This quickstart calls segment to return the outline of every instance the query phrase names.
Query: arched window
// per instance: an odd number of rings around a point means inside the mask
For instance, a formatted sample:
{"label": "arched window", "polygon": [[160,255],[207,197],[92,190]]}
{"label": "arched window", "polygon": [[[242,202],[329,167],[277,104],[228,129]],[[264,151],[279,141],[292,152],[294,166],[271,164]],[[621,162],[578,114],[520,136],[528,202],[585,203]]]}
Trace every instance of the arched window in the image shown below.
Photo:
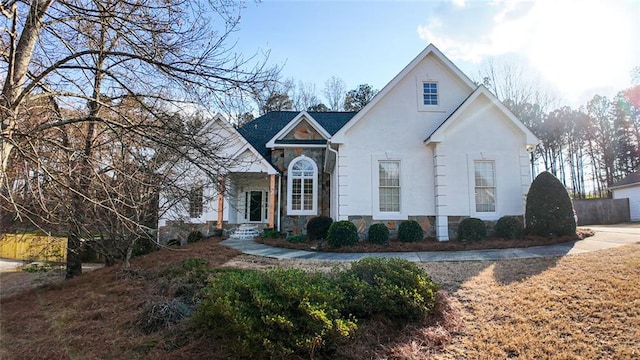
{"label": "arched window", "polygon": [[316,164],[312,159],[303,155],[296,158],[289,164],[287,184],[287,213],[290,215],[317,215],[317,195],[318,169]]}

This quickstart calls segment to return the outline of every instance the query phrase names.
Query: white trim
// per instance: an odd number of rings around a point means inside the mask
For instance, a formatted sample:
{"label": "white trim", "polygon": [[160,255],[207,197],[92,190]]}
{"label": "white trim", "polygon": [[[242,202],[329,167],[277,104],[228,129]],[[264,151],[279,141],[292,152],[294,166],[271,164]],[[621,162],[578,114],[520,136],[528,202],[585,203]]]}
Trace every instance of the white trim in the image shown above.
{"label": "white trim", "polygon": [[636,183],[632,183],[623,185],[612,186],[608,188],[608,190],[612,190],[623,189],[629,187],[640,186],[640,182],[634,182]]}
{"label": "white trim", "polygon": [[[416,76],[416,90],[417,110],[420,112],[445,112],[445,109],[441,106],[442,102],[441,81],[432,77],[428,76]],[[424,105],[424,83],[435,83],[437,88],[436,97],[437,95],[437,105]]]}
{"label": "white trim", "polygon": [[466,75],[438,49],[432,44],[430,44],[417,56],[377,94],[374,97],[371,101],[352,118],[331,138],[332,143],[344,143],[346,140],[346,132],[362,118],[386,96],[399,83],[416,67],[429,55],[433,55],[450,71],[467,86],[470,91],[476,87],[473,81]]}
{"label": "white trim", "polygon": [[296,116],[285,126],[265,144],[267,148],[273,148],[282,144],[276,144],[276,140],[281,140],[285,136],[292,130],[301,122],[305,119],[325,140],[330,138],[331,136],[307,111],[302,111]]}
{"label": "white trim", "polygon": [[541,142],[514,114],[487,89],[481,84],[446,120],[443,124],[434,131],[424,142],[427,145],[444,141],[447,129],[459,119],[464,118],[462,114],[470,107],[472,103],[482,95],[484,96],[506,116],[510,120],[511,124],[520,130],[526,136],[526,146],[533,145],[534,147]]}
{"label": "white trim", "polygon": [[[484,220],[493,220],[497,219],[500,212],[500,187],[499,172],[501,164],[501,155],[496,153],[484,152],[479,152],[477,153],[468,153],[467,156],[468,181],[469,201],[469,214],[474,217]],[[494,169],[495,205],[495,211],[491,212],[476,212],[475,193],[475,161],[489,161],[493,162]]]}
{"label": "white trim", "polygon": [[[258,224],[269,223],[268,212],[269,191],[260,187],[255,188],[250,188],[242,192],[244,196],[243,214],[244,222],[247,223]],[[255,221],[250,220],[251,212],[251,201],[250,197],[252,192],[257,192],[261,193],[260,216],[261,220]]]}
{"label": "white trim", "polygon": [[[317,215],[318,189],[318,179],[319,173],[317,164],[313,159],[304,155],[297,157],[290,162],[287,169],[287,215]],[[314,171],[314,175],[312,179],[312,206],[311,210],[294,210],[292,207],[292,197],[293,177],[291,174],[291,170],[294,164],[305,159],[312,164]],[[303,192],[304,194],[304,184],[301,184]],[[304,195],[302,195],[301,202],[304,198]]]}
{"label": "white trim", "polygon": [[[405,180],[405,175],[407,171],[403,170],[403,156],[400,154],[390,152],[371,154],[371,197],[372,201],[371,204],[372,208],[371,211],[373,220],[408,220],[408,215],[404,212],[405,204],[404,198],[406,190],[405,188],[407,183]],[[379,161],[397,161],[399,164],[399,185],[400,189],[399,198],[399,212],[386,212],[380,211],[379,182]]]}
{"label": "white trim", "polygon": [[[236,160],[236,158],[242,154],[247,151],[251,152],[252,155],[256,157],[258,161],[262,166],[263,171],[270,175],[276,175],[281,173],[273,167],[252,145],[244,140],[246,142],[244,146],[239,149],[231,158],[232,160]],[[246,172],[246,170],[238,169],[239,164],[231,164],[230,168],[230,172]]]}
{"label": "white trim", "polygon": [[271,149],[290,148],[324,148],[328,145],[324,144],[276,144],[270,148],[273,148]]}

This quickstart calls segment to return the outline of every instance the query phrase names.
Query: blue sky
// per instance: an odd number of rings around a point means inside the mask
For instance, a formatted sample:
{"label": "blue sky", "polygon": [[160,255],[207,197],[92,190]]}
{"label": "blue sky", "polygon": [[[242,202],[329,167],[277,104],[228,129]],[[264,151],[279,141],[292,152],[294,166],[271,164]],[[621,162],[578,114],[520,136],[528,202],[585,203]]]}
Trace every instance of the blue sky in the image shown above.
{"label": "blue sky", "polygon": [[344,79],[348,91],[366,82],[379,90],[430,43],[434,44],[470,77],[477,78],[482,64],[492,57],[497,63],[506,58],[518,61],[550,85],[562,104],[577,106],[583,104],[595,93],[612,96],[618,91],[631,85],[631,69],[640,65],[640,0],[604,0],[600,1],[542,0],[536,2],[515,0],[472,1],[468,0],[416,1],[284,1],[266,0],[260,3],[249,2],[241,14],[240,29],[234,34],[238,42],[236,49],[246,55],[259,51],[269,50],[271,64],[284,64],[282,77],[314,83],[319,96],[326,80],[334,75]]}

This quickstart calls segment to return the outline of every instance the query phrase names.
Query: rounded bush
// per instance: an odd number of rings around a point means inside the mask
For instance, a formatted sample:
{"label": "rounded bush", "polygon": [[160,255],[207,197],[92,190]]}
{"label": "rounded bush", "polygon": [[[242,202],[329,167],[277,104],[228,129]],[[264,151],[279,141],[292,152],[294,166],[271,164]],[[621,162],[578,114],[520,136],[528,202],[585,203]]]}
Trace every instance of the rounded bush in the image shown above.
{"label": "rounded bush", "polygon": [[333,222],[333,219],[327,216],[317,216],[310,219],[307,224],[307,235],[308,239],[312,241],[315,240],[326,239],[328,234],[328,230]]}
{"label": "rounded bush", "polygon": [[330,348],[340,339],[345,339],[352,335],[357,328],[355,320],[340,309],[340,305],[345,301],[342,293],[334,281],[325,274],[319,273],[311,273],[295,269],[276,269],[267,271],[245,270],[221,270],[209,283],[202,293],[202,299],[199,303],[193,318],[196,324],[227,345],[234,354],[233,358],[268,359],[303,358],[314,358],[324,347]]}
{"label": "rounded bush", "polygon": [[458,228],[458,239],[462,241],[479,241],[487,238],[487,227],[485,223],[481,219],[475,218],[466,218],[461,221]]}
{"label": "rounded bush", "polygon": [[402,242],[418,242],[424,240],[424,234],[422,228],[418,222],[414,220],[409,220],[401,223],[398,229],[398,240]]}
{"label": "rounded bush", "polygon": [[292,243],[300,243],[305,242],[306,238],[304,235],[291,235],[286,238],[286,241]]}
{"label": "rounded bush", "polygon": [[434,308],[438,286],[429,277],[426,272],[410,261],[396,258],[366,258],[352,264],[351,268],[339,274],[339,280],[346,302],[343,310],[358,317],[368,318],[377,314],[392,318],[418,319],[426,315]]}
{"label": "rounded bush", "polygon": [[333,222],[329,228],[327,238],[328,243],[333,247],[352,246],[358,243],[358,235],[356,226],[352,222],[345,220],[341,221]]}
{"label": "rounded bush", "polygon": [[280,233],[276,230],[272,228],[265,228],[262,233],[261,236],[264,238],[278,238],[280,237]]}
{"label": "rounded bush", "polygon": [[497,222],[495,226],[495,231],[498,236],[505,239],[519,239],[522,237],[524,230],[523,224],[521,222],[517,217],[509,216],[502,216]]}
{"label": "rounded bush", "polygon": [[379,223],[370,226],[368,230],[368,238],[369,242],[376,244],[384,244],[388,243],[389,237],[389,231],[385,224]]}
{"label": "rounded bush", "polygon": [[571,200],[563,184],[555,176],[546,171],[539,174],[532,183],[527,195],[525,215],[525,228],[527,233],[540,236],[548,236],[552,235],[559,236],[575,234],[576,230],[576,223]]}
{"label": "rounded bush", "polygon": [[203,239],[204,236],[203,235],[200,231],[193,231],[189,233],[187,237],[187,243],[192,243],[197,242]]}

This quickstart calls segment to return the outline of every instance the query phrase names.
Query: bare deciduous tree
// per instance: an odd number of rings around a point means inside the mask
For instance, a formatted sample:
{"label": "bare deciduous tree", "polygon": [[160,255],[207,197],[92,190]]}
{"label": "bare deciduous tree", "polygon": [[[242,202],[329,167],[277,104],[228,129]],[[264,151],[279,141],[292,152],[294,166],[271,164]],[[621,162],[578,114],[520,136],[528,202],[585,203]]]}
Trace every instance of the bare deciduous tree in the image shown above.
{"label": "bare deciduous tree", "polygon": [[323,94],[327,100],[329,109],[333,111],[339,111],[343,110],[344,99],[346,92],[346,86],[343,80],[335,76],[333,76],[326,81],[323,91]]}
{"label": "bare deciduous tree", "polygon": [[238,24],[240,6],[224,1],[186,1],[141,0],[134,2],[119,0],[36,0],[29,2],[1,2],[0,7],[4,20],[2,38],[2,67],[4,78],[0,102],[2,175],[0,179],[0,195],[5,210],[40,227],[55,224],[65,228],[68,236],[67,277],[73,277],[81,272],[78,250],[83,240],[91,236],[98,225],[92,221],[100,214],[110,214],[120,226],[119,234],[135,234],[149,229],[137,212],[150,200],[130,197],[126,189],[155,188],[177,184],[174,163],[189,163],[215,180],[219,171],[230,164],[218,154],[226,141],[204,131],[206,123],[194,126],[175,114],[205,104],[217,104],[230,92],[255,93],[272,80],[276,69],[266,69],[264,59],[242,58],[228,46],[228,36]]}

